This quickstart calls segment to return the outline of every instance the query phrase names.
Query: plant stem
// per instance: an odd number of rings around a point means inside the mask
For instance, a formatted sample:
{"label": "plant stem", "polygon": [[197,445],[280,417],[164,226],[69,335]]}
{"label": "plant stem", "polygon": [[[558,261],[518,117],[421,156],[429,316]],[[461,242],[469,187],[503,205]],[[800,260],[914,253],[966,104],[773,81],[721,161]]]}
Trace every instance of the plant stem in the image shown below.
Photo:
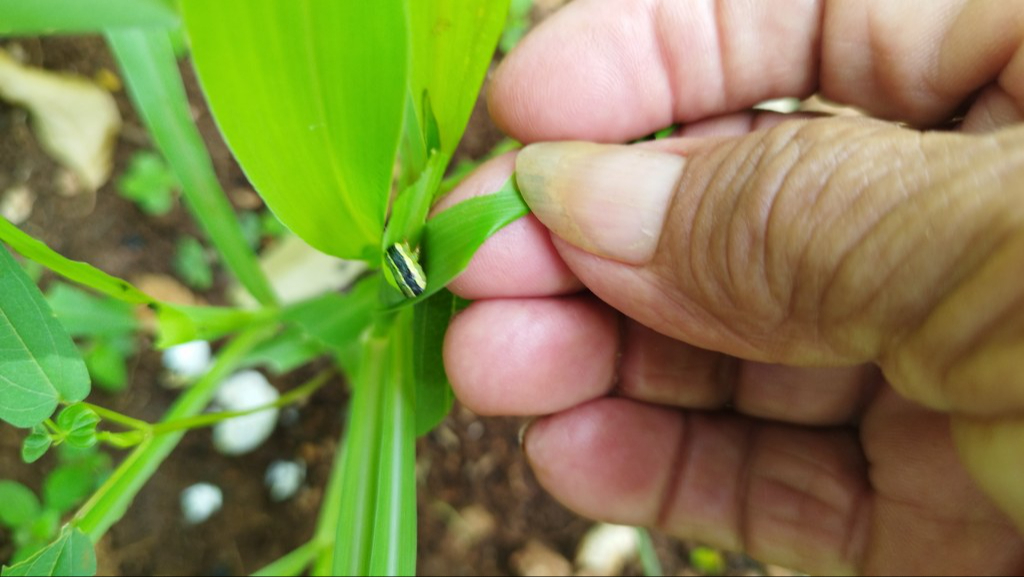
{"label": "plant stem", "polygon": [[117,424],[130,429],[147,432],[152,429],[152,425],[148,422],[136,419],[109,409],[85,402],[80,403],[93,411],[103,419]]}
{"label": "plant stem", "polygon": [[639,541],[639,551],[643,574],[647,577],[661,577],[664,573],[660,561],[654,548],[653,542],[649,532],[646,528],[638,527],[636,529]]}
{"label": "plant stem", "polygon": [[227,411],[195,416],[178,420],[162,422],[151,426],[151,431],[154,436],[180,431],[185,431],[213,425],[229,419],[250,415],[270,409],[286,406],[310,396],[322,387],[333,373],[333,369],[325,369],[308,382],[282,396],[275,401],[255,408],[239,411]]}
{"label": "plant stem", "polygon": [[[136,495],[176,446],[185,432],[177,432],[148,439],[139,445],[118,467],[107,480],[78,511],[71,522],[85,533],[95,545],[109,528],[122,517]],[[263,341],[273,336],[275,327],[259,327],[242,332],[223,348],[208,373],[174,403],[165,416],[164,422],[190,417],[199,414],[209,403],[221,382],[240,366],[246,354]]]}
{"label": "plant stem", "polygon": [[120,448],[127,448],[138,444],[152,437],[174,432],[185,431],[210,426],[229,419],[245,416],[271,409],[287,406],[312,395],[324,385],[333,373],[333,369],[325,369],[309,381],[283,395],[275,401],[255,408],[239,411],[227,411],[195,416],[152,424],[122,414],[90,403],[81,403],[96,412],[103,419],[123,426],[141,434],[137,438],[118,433],[103,432],[101,440]]}

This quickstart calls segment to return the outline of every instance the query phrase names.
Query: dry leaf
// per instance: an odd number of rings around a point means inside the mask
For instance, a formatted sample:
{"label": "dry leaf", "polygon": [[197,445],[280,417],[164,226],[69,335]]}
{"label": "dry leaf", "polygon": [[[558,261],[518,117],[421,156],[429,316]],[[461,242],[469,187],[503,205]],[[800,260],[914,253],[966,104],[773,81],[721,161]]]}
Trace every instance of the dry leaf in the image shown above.
{"label": "dry leaf", "polygon": [[41,146],[59,162],[75,172],[87,188],[94,191],[107,181],[112,169],[112,152],[122,122],[114,99],[109,93],[88,79],[68,74],[56,73],[19,64],[4,51],[0,49],[0,98],[26,108],[32,116],[34,129]]}

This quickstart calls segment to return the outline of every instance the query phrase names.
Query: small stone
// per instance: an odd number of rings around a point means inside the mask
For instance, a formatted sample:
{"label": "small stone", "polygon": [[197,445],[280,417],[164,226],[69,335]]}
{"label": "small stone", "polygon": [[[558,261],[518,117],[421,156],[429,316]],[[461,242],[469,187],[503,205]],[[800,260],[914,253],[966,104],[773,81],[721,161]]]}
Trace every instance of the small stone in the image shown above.
{"label": "small stone", "polygon": [[302,486],[306,476],[306,466],[304,462],[298,461],[275,460],[268,466],[264,480],[273,502],[280,502],[293,498]]}
{"label": "small stone", "polygon": [[190,525],[196,525],[204,522],[221,509],[223,502],[223,493],[217,486],[207,483],[198,483],[187,488],[181,493],[180,502],[185,522]]}
{"label": "small stone", "polygon": [[637,557],[639,550],[639,540],[636,528],[628,526],[605,524],[596,524],[582,538],[578,548],[575,561],[578,569],[590,575],[620,575],[623,569],[628,562]]}
{"label": "small stone", "polygon": [[521,549],[512,554],[510,561],[515,573],[523,577],[541,576],[546,575],[555,577],[572,575],[572,565],[566,558],[538,541],[532,539]]}
{"label": "small stone", "polygon": [[14,186],[6,190],[0,197],[0,216],[2,216],[15,225],[19,225],[27,221],[32,213],[36,196],[28,186],[22,184]]}
{"label": "small stone", "polygon": [[[274,407],[253,414],[232,418],[217,424],[213,429],[213,442],[216,449],[224,455],[240,455],[254,450],[272,434],[276,426],[279,411]],[[220,387],[215,398],[216,404],[224,410],[233,412],[250,410],[270,404],[278,399],[279,393],[260,372],[250,370],[237,373],[225,381]]]}
{"label": "small stone", "polygon": [[208,341],[192,341],[165,349],[162,357],[164,367],[168,370],[174,379],[190,382],[204,375],[209,368],[211,361],[211,348]]}

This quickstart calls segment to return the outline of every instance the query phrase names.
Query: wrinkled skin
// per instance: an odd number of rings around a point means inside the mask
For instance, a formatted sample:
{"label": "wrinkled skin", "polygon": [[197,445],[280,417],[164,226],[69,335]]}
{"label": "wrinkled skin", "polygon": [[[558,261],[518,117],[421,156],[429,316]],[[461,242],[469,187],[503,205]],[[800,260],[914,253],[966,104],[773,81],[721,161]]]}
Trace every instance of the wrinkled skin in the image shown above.
{"label": "wrinkled skin", "polygon": [[[642,525],[814,573],[1020,573],[1024,567],[1024,214],[1024,9],[1008,0],[908,2],[849,0],[826,2],[766,1],[576,0],[539,26],[502,64],[491,83],[490,112],[501,128],[524,143],[555,141],[625,142],[680,121],[680,137],[624,148],[571,143],[533,146],[483,165],[446,203],[496,190],[515,166],[533,213],[488,241],[451,290],[478,301],[454,320],[445,342],[446,366],[460,400],[481,414],[540,415],[525,435],[525,451],[542,485],[569,507],[595,519]],[[767,98],[815,94],[864,109],[873,118],[784,117],[747,110]],[[651,239],[625,243],[615,207],[657,195]],[[637,166],[678,166],[667,185]]]}

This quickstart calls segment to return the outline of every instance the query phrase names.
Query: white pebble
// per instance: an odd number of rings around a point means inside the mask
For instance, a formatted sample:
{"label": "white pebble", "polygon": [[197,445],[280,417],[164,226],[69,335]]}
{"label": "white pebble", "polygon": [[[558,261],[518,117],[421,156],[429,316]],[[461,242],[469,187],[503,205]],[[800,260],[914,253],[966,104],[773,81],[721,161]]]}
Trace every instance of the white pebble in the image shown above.
{"label": "white pebble", "polygon": [[[252,414],[223,421],[213,427],[213,442],[216,449],[225,455],[240,455],[254,450],[270,436],[275,428],[279,412],[276,407]],[[279,393],[260,372],[248,370],[237,373],[225,381],[220,387],[215,398],[215,403],[223,410],[232,412],[249,410],[270,404],[278,399]]]}
{"label": "white pebble", "polygon": [[180,502],[184,519],[187,524],[194,525],[202,523],[208,519],[215,513],[220,510],[223,504],[223,493],[218,487],[208,483],[198,483],[187,488],[181,493]]}
{"label": "white pebble", "polygon": [[627,526],[606,524],[597,524],[586,533],[579,544],[575,561],[578,569],[593,575],[619,575],[627,563],[639,554],[639,540],[636,528]]}
{"label": "white pebble", "polygon": [[299,491],[305,479],[306,473],[306,465],[300,461],[294,461],[276,460],[269,465],[265,475],[265,483],[270,493],[271,500],[275,502],[281,502],[291,498]]}
{"label": "white pebble", "polygon": [[191,381],[200,377],[206,373],[210,365],[211,359],[211,348],[208,341],[192,341],[168,348],[163,353],[163,366],[176,378]]}

